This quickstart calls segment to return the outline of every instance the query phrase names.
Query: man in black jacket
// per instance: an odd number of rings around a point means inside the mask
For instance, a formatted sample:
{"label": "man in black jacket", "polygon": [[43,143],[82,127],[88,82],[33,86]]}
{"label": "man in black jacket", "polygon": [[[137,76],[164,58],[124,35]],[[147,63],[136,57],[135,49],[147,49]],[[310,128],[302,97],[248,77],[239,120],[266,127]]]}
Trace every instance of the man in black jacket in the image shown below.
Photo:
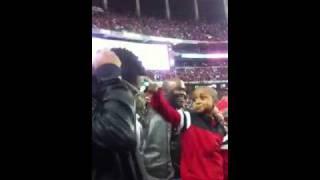
{"label": "man in black jacket", "polygon": [[121,62],[115,53],[105,50],[99,50],[93,64],[94,68],[94,74],[92,88],[93,93],[92,98],[92,152],[93,180],[142,180],[143,178],[136,157],[136,146],[137,140],[135,127],[136,115],[134,94],[132,92],[128,83],[120,79],[121,73]]}

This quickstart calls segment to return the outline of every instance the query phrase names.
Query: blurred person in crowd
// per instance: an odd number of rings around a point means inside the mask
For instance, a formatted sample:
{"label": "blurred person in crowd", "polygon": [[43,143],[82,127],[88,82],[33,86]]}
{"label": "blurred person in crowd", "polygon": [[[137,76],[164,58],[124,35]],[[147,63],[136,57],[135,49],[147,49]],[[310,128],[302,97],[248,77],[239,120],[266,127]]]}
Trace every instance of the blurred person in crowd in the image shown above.
{"label": "blurred person in crowd", "polygon": [[224,121],[223,120],[224,126],[225,128],[227,133],[224,137],[223,139],[223,143],[221,148],[221,152],[223,157],[224,163],[223,165],[224,169],[224,180],[228,180],[228,98],[229,97],[225,96],[217,103],[217,106],[219,110],[223,115]]}
{"label": "blurred person in crowd", "polygon": [[[219,96],[219,101],[220,99],[219,103],[224,103],[225,104],[228,99],[228,89],[222,89],[221,91],[220,89]],[[225,108],[224,106],[223,109]]]}
{"label": "blurred person in crowd", "polygon": [[[156,112],[153,108],[149,106],[145,119],[147,123],[146,130],[147,133],[145,137],[144,150],[144,162],[145,166],[148,176],[148,180],[169,180],[173,178],[179,178],[180,145],[179,140],[179,133],[177,129],[172,128],[170,124],[165,121],[161,115]],[[185,103],[186,99],[186,89],[185,85],[183,81],[179,79],[173,79],[171,80],[167,80],[163,82],[164,96],[171,106],[178,110],[182,109]],[[148,90],[147,94],[150,98],[150,93]]]}
{"label": "blurred person in crowd", "polygon": [[221,152],[224,160],[224,180],[228,180],[228,109],[225,109],[223,113],[224,117],[224,123],[225,121],[224,125],[227,132],[227,135],[225,136],[223,140],[223,144],[221,148]]}
{"label": "blurred person in crowd", "polygon": [[181,164],[180,171],[182,180],[224,180],[223,159],[220,149],[223,141],[223,138],[226,133],[224,127],[214,115],[214,108],[218,100],[217,93],[214,89],[207,87],[200,87],[195,89],[192,95],[193,101],[193,111],[186,111],[176,110],[164,97],[162,88],[158,88],[154,83],[149,90],[154,92],[151,101],[152,107],[164,117],[164,119],[171,123],[175,127],[179,128],[181,131]]}
{"label": "blurred person in crowd", "polygon": [[[143,180],[143,176],[136,155],[137,140],[136,129],[136,120],[135,97],[134,92],[130,84],[124,80],[121,79],[121,65],[124,64],[115,53],[104,49],[97,52],[93,65],[94,68],[92,88],[92,141],[92,180]],[[133,67],[134,70],[139,67]]]}

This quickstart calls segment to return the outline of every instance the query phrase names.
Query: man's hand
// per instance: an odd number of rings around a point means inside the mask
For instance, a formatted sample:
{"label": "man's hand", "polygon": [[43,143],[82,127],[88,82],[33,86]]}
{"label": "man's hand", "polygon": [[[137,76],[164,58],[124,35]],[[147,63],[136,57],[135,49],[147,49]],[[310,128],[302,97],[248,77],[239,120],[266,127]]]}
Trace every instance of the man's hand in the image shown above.
{"label": "man's hand", "polygon": [[105,64],[113,64],[120,68],[121,66],[121,62],[117,55],[113,52],[109,50],[105,49],[100,49],[102,50],[98,50],[94,59],[93,66],[96,69],[100,67]]}
{"label": "man's hand", "polygon": [[148,79],[149,84],[148,88],[148,92],[151,94],[152,94],[158,91],[159,87],[158,85],[149,78]]}
{"label": "man's hand", "polygon": [[213,108],[212,115],[216,117],[219,123],[224,124],[224,116],[223,115],[216,106]]}

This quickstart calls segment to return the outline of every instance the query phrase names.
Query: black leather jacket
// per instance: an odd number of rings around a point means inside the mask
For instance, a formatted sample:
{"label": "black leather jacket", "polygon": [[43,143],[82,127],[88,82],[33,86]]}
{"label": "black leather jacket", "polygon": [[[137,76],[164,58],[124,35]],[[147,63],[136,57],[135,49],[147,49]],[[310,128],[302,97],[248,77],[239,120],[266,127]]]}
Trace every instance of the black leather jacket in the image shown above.
{"label": "black leather jacket", "polygon": [[136,144],[135,121],[135,105],[134,96],[127,84],[117,77],[120,73],[120,69],[113,65],[105,65],[96,70],[97,84],[93,85],[92,108],[92,166],[93,180],[141,180],[143,179],[140,171],[136,155]]}

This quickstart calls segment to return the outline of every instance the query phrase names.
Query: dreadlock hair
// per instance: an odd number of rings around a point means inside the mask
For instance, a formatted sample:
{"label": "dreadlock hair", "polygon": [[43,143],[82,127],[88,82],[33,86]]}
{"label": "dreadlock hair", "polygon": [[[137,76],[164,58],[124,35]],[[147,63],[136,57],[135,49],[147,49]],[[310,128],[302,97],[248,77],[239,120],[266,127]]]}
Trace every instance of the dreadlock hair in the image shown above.
{"label": "dreadlock hair", "polygon": [[146,74],[145,69],[142,64],[141,61],[139,61],[137,56],[132,52],[126,49],[122,48],[112,48],[111,51],[113,51],[119,58],[122,63],[121,70],[121,74],[122,78],[130,83],[135,86],[137,86],[138,83],[137,82],[138,76]]}

